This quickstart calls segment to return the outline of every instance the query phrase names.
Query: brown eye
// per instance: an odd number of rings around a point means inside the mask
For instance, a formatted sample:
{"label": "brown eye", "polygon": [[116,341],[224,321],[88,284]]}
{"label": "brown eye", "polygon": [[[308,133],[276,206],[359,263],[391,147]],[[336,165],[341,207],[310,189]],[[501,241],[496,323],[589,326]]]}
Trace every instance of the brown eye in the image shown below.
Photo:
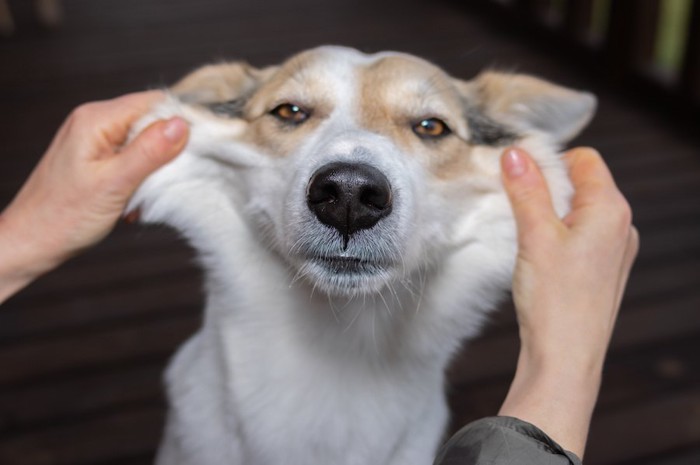
{"label": "brown eye", "polygon": [[291,103],[284,103],[274,108],[270,113],[281,121],[295,125],[300,124],[307,120],[310,114],[299,106]]}
{"label": "brown eye", "polygon": [[451,131],[445,122],[437,118],[428,118],[422,120],[415,124],[414,124],[412,128],[415,134],[422,138],[427,139],[443,137],[451,133]]}

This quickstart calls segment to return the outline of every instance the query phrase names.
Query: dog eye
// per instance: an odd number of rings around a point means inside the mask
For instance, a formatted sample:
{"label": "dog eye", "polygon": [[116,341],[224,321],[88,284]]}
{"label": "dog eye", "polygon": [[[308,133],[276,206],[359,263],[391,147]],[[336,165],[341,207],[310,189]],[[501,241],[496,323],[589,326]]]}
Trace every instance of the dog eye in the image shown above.
{"label": "dog eye", "polygon": [[412,128],[414,133],[420,137],[426,139],[437,138],[445,136],[452,132],[445,122],[437,118],[428,118],[422,120],[412,126]]}
{"label": "dog eye", "polygon": [[309,118],[310,114],[299,106],[292,103],[283,103],[274,108],[270,113],[271,114],[283,122],[294,124],[301,124]]}

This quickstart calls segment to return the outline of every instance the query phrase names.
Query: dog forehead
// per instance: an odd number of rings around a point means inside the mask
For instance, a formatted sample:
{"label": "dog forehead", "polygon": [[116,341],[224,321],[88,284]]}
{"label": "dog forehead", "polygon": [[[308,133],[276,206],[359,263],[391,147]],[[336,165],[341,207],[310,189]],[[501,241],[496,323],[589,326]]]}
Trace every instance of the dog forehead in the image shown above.
{"label": "dog forehead", "polygon": [[360,104],[361,112],[370,115],[382,114],[399,118],[427,116],[440,116],[445,117],[450,114],[456,115],[460,114],[459,99],[449,77],[443,70],[428,62],[412,55],[395,53],[377,55],[373,62],[360,71],[358,86],[359,94],[357,99]]}
{"label": "dog forehead", "polygon": [[422,59],[411,55],[395,52],[385,52],[374,56],[372,61],[364,67],[361,72],[363,85],[367,87],[380,88],[394,88],[404,91],[424,92],[440,85],[445,85],[449,80],[447,74],[438,67]]}
{"label": "dog forehead", "polygon": [[283,63],[277,76],[280,81],[290,84],[296,84],[304,86],[315,83],[319,83],[329,87],[340,87],[341,83],[347,86],[352,86],[357,69],[367,65],[372,62],[371,56],[350,48],[334,46],[324,46],[299,53]]}
{"label": "dog forehead", "polygon": [[438,67],[424,60],[409,54],[388,51],[371,54],[366,54],[351,48],[335,46],[324,46],[303,52],[293,57],[282,65],[278,78],[287,85],[304,87],[313,91],[337,98],[341,96],[354,96],[353,100],[363,106],[378,104],[377,97],[381,97],[383,103],[401,104],[405,98],[425,97],[449,86],[449,77]]}

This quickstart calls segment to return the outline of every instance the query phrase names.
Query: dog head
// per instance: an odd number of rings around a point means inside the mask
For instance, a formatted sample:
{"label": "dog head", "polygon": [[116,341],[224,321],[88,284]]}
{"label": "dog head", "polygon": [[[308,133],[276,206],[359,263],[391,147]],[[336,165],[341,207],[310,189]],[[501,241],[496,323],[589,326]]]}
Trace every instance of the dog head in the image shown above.
{"label": "dog head", "polygon": [[131,207],[141,207],[145,220],[168,222],[188,235],[198,248],[215,254],[227,248],[233,223],[244,225],[250,236],[311,285],[331,295],[375,294],[392,282],[441,265],[462,251],[474,249],[476,256],[462,253],[459,260],[476,260],[464,266],[485,266],[484,255],[492,252],[502,268],[510,270],[515,248],[513,217],[500,180],[499,154],[512,143],[529,148],[546,174],[557,210],[564,214],[570,191],[565,169],[556,152],[559,146],[575,136],[592,117],[596,101],[590,94],[569,90],[529,76],[486,72],[470,81],[456,80],[437,67],[414,56],[398,53],[365,54],[342,47],[322,47],[296,55],[281,65],[260,70],[242,63],[215,64],[197,70],[172,87],[172,97],[141,123],[141,128],[154,118],[180,114],[191,122],[191,138],[185,153],[150,178],[134,197]]}

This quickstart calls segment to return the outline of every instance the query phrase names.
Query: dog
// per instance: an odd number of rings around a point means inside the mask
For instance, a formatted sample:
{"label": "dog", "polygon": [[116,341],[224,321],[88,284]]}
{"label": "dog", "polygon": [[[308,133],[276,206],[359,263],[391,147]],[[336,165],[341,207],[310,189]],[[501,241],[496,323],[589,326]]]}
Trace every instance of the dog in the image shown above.
{"label": "dog", "polygon": [[140,209],[143,222],[168,224],[180,232],[196,250],[205,273],[206,305],[201,328],[180,348],[167,369],[166,381],[170,410],[157,461],[159,465],[424,465],[432,463],[449,418],[444,391],[446,366],[463,341],[476,335],[494,307],[509,291],[517,249],[515,221],[501,181],[499,158],[505,147],[515,144],[531,152],[545,175],[557,214],[566,214],[573,190],[559,150],[591,120],[597,102],[591,94],[567,89],[530,76],[489,71],[467,81],[452,78],[435,65],[406,53],[386,52],[368,55],[350,48],[326,46],[299,53],[282,64],[259,69],[240,62],[216,64],[197,69],[169,89],[169,97],[136,125],[135,133],[157,119],[180,115],[191,123],[189,144],[179,157],[149,177],[132,199],[128,210]]}

